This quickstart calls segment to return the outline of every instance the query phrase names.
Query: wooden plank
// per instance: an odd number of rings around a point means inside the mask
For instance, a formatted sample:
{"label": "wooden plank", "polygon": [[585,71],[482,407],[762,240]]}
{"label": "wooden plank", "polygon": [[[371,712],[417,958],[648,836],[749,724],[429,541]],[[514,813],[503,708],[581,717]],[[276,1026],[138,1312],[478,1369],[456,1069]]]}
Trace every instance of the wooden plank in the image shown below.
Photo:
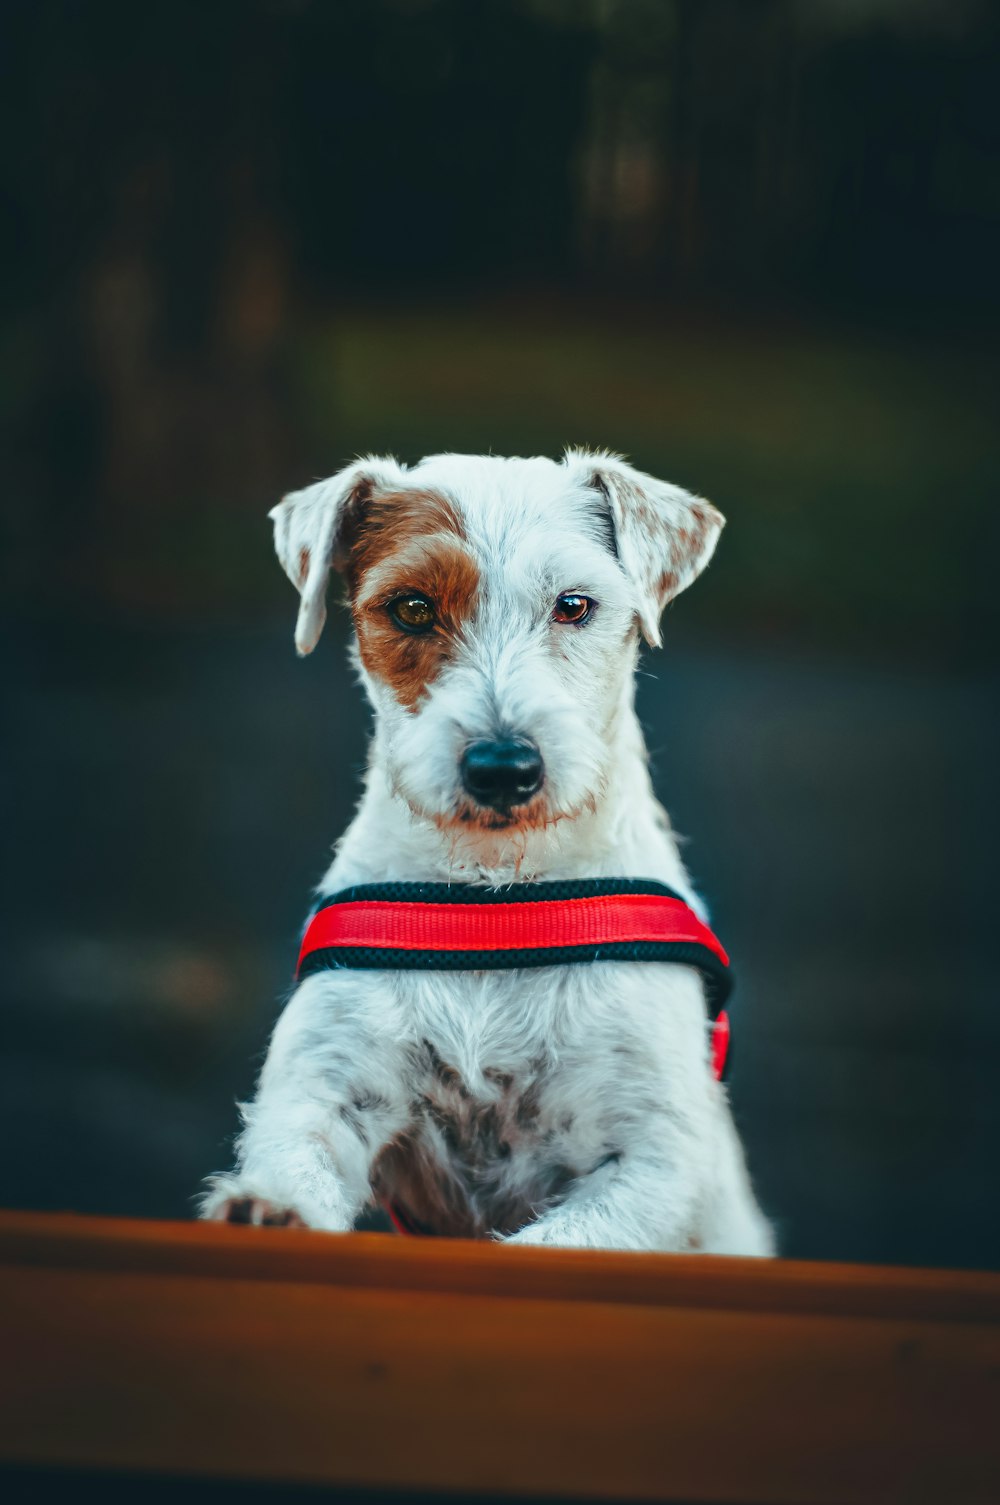
{"label": "wooden plank", "polygon": [[0,1460],[12,1463],[403,1489],[794,1505],[991,1502],[1000,1497],[1000,1278],[993,1275],[507,1248],[473,1243],[0,1214]]}
{"label": "wooden plank", "polygon": [[649,1304],[668,1303],[822,1313],[1000,1321],[1000,1278],[995,1273],[690,1256],[637,1255],[598,1251],[551,1251],[454,1240],[405,1239],[378,1235],[329,1236],[295,1229],[261,1229],[192,1222],[181,1223],[0,1211],[0,1263],[150,1273],[195,1274],[403,1289]]}

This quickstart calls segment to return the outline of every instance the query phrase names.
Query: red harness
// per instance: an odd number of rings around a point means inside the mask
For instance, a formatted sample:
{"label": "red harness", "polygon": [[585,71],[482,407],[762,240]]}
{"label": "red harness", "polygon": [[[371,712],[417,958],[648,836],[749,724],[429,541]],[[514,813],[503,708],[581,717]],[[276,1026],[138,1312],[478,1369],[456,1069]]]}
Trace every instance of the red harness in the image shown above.
{"label": "red harness", "polygon": [[[362,884],[322,898],[306,927],[297,964],[297,981],[321,970],[344,968],[441,971],[496,970],[617,960],[635,962],[671,962],[691,966],[702,972],[712,1030],[710,1057],[714,1077],[723,1079],[729,1057],[730,1027],[725,1005],[732,983],[728,956],[716,936],[679,895],[662,884],[647,880],[612,879],[520,884],[506,889],[432,883]],[[403,1209],[391,1204],[387,1210],[401,1233],[429,1233]]]}
{"label": "red harness", "polygon": [[360,885],[323,898],[306,927],[295,974],[299,980],[318,970],[344,968],[410,970],[498,970],[610,960],[681,963],[702,971],[713,1028],[712,1065],[716,1077],[724,1075],[730,1035],[724,1004],[731,988],[730,960],[718,939],[681,897],[661,883],[643,880],[584,880],[522,884],[506,889],[432,883],[392,883]]}

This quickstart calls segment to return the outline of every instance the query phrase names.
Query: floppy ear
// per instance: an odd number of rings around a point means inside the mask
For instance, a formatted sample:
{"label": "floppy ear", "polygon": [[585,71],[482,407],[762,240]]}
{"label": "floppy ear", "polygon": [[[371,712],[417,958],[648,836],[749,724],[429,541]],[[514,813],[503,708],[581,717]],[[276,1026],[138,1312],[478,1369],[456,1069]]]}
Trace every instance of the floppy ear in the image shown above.
{"label": "floppy ear", "polygon": [[611,515],[619,561],[636,589],[639,621],[646,641],[657,647],[661,641],[659,621],[665,605],[694,581],[711,559],[726,519],[708,502],[672,484],[660,481],[636,470],[616,455],[569,449],[564,458],[565,466],[604,498]]}
{"label": "floppy ear", "polygon": [[346,526],[375,491],[398,485],[403,478],[403,468],[392,458],[371,457],[358,461],[328,479],[289,494],[267,514],[274,520],[275,550],[286,573],[302,596],[295,632],[295,646],[300,656],[308,655],[317,644],[326,620],[326,592],[330,568],[337,565]]}

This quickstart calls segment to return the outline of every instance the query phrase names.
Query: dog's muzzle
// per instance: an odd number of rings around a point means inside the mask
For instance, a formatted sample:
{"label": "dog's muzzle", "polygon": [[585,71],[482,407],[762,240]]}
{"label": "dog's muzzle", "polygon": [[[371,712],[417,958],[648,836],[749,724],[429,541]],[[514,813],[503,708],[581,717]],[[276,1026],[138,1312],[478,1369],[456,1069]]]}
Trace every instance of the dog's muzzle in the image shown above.
{"label": "dog's muzzle", "polygon": [[538,748],[527,739],[506,739],[495,741],[482,740],[469,744],[460,760],[460,774],[465,791],[479,804],[499,812],[507,812],[516,806],[526,804],[540,789],[544,778],[544,764]]}

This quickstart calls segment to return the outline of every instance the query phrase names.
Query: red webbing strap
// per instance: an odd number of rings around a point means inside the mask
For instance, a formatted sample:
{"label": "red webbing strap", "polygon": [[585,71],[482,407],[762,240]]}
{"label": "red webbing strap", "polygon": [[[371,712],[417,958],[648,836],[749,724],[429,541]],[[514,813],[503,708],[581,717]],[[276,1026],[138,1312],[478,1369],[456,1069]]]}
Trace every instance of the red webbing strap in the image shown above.
{"label": "red webbing strap", "polygon": [[615,942],[686,942],[704,945],[728,966],[728,958],[719,940],[682,900],[655,894],[631,894],[496,904],[429,903],[374,900],[339,902],[320,909],[307,927],[297,965],[312,951],[341,947],[369,947],[390,950],[467,951],[497,951],[609,944]]}
{"label": "red webbing strap", "polygon": [[719,1013],[712,1026],[710,1053],[712,1071],[716,1080],[721,1080],[724,1074],[730,1045],[731,1035],[728,1013],[724,1010]]}
{"label": "red webbing strap", "polygon": [[389,1217],[396,1232],[401,1235],[417,1237],[424,1236],[424,1231],[416,1222],[402,1205],[393,1201],[385,1201],[382,1205]]}

